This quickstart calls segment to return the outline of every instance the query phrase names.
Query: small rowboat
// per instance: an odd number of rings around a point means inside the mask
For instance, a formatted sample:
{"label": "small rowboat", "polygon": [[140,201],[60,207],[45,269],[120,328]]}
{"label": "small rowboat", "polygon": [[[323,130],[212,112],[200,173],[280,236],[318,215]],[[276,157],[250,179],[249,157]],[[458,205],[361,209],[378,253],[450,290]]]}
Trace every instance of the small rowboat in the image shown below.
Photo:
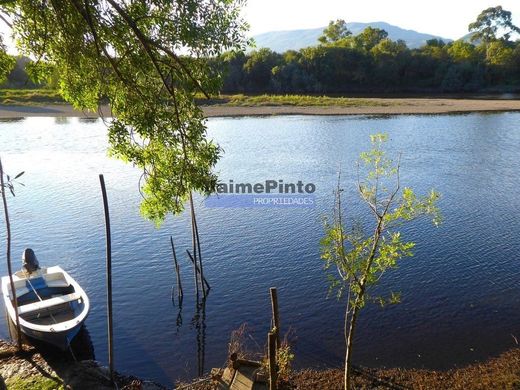
{"label": "small rowboat", "polygon": [[[46,268],[40,268],[32,249],[26,249],[23,256],[24,262],[24,267],[13,275],[13,281],[16,293],[21,332],[30,337],[56,346],[64,350],[68,348],[72,340],[80,330],[89,312],[89,300],[85,292],[71,276],[59,266],[54,266]],[[6,310],[12,324],[16,324],[15,308],[11,290],[9,275],[1,278],[2,286],[2,293]]]}

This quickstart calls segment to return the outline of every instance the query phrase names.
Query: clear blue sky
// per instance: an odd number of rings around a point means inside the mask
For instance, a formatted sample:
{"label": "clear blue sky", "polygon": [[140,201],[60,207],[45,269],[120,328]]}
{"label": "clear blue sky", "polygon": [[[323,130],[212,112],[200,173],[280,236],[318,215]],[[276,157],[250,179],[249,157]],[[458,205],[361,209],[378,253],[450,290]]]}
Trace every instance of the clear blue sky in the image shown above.
{"label": "clear blue sky", "polygon": [[343,19],[348,22],[367,22],[384,21],[405,28],[453,39],[457,39],[466,34],[468,24],[474,21],[478,15],[483,9],[499,5],[513,14],[513,20],[516,25],[520,25],[520,0],[411,0],[277,0],[249,0],[244,10],[244,15],[251,27],[250,31],[251,35],[274,30],[287,30],[320,27],[327,25],[331,19]]}

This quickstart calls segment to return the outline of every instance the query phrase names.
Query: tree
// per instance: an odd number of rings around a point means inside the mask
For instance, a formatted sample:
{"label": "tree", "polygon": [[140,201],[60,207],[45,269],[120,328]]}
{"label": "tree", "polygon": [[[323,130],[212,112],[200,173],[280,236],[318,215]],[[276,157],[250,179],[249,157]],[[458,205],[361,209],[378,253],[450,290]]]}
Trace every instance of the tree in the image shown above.
{"label": "tree", "polygon": [[468,30],[473,33],[470,40],[474,41],[481,40],[485,42],[489,42],[500,39],[508,42],[512,33],[520,33],[520,29],[512,23],[512,16],[511,12],[504,10],[500,5],[495,7],[490,7],[484,10],[478,15],[477,20],[468,26]]}
{"label": "tree", "polygon": [[388,33],[385,30],[377,28],[373,28],[369,26],[365,28],[362,32],[355,37],[356,46],[361,49],[369,51],[375,46],[388,37]]}
{"label": "tree", "polygon": [[16,59],[6,53],[6,48],[0,35],[0,83],[4,83],[6,81],[7,77],[15,65]]}
{"label": "tree", "polygon": [[244,65],[245,84],[249,87],[248,90],[255,92],[264,92],[269,88],[272,75],[272,71],[274,67],[281,63],[283,57],[267,48],[263,48],[252,52]]}
{"label": "tree", "polygon": [[513,49],[506,44],[502,41],[495,41],[489,43],[486,47],[486,60],[489,64],[497,66],[509,66],[513,64]]}
{"label": "tree", "polygon": [[208,64],[208,58],[227,50],[245,48],[244,33],[247,25],[238,15],[244,0],[205,0],[147,1],[131,2],[120,0],[96,1],[92,0],[2,1],[0,16],[11,23],[22,54],[34,57],[37,63],[55,67],[59,73],[61,95],[76,108],[96,111],[102,102],[108,102],[113,118],[108,129],[111,154],[133,164],[142,169],[141,192],[144,198],[141,207],[143,215],[159,224],[168,212],[180,212],[193,190],[208,193],[215,190],[217,179],[212,170],[222,150],[206,138],[205,118],[194,100],[198,93],[207,97],[218,90],[220,76]]}
{"label": "tree", "polygon": [[469,43],[462,40],[457,40],[449,45],[447,51],[449,55],[453,60],[457,62],[470,61],[474,60],[476,56],[475,50],[475,46]]}
{"label": "tree", "polygon": [[335,194],[334,216],[332,222],[326,224],[326,231],[321,243],[322,255],[326,269],[336,268],[338,277],[329,273],[332,289],[337,289],[339,298],[346,290],[348,295],[346,309],[344,327],[346,347],[345,360],[344,389],[349,390],[351,381],[351,362],[356,324],[361,309],[369,302],[377,302],[381,304],[397,303],[400,298],[398,293],[392,292],[386,297],[370,295],[371,287],[375,286],[386,271],[397,267],[398,262],[401,258],[412,256],[415,243],[404,240],[397,228],[421,216],[430,215],[435,225],[440,224],[440,215],[436,204],[439,194],[433,190],[426,197],[417,197],[411,188],[404,187],[401,192],[399,159],[396,164],[386,156],[383,146],[387,139],[386,134],[371,135],[372,151],[361,153],[360,166],[367,171],[366,179],[362,181],[358,178],[358,189],[361,199],[367,204],[372,217],[372,233],[366,235],[359,224],[353,224],[349,230],[343,218],[340,176]]}
{"label": "tree", "polygon": [[328,26],[323,30],[323,34],[318,38],[319,42],[323,44],[333,44],[353,34],[351,32],[348,28],[346,22],[342,19],[338,19],[335,21],[330,21]]}

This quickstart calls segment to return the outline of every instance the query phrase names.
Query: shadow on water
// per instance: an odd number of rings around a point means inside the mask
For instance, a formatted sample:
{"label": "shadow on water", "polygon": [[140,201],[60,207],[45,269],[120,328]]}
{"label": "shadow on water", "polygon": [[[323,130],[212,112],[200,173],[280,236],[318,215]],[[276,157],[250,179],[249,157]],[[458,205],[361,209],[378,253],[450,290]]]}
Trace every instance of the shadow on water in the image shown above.
{"label": "shadow on water", "polygon": [[31,338],[24,335],[23,338],[26,343],[34,347],[52,367],[52,362],[68,362],[88,360],[95,360],[95,353],[93,344],[88,330],[84,324],[78,333],[71,342],[69,349],[64,351],[56,347],[42,341]]}
{"label": "shadow on water", "polygon": [[[206,326],[206,298],[202,298],[200,301],[195,303],[195,313],[190,322],[190,329],[195,329],[196,333],[197,367],[197,374],[199,377],[204,375],[205,363]],[[181,295],[178,299],[176,322],[176,334],[179,334],[183,323],[183,318],[182,314],[183,310],[183,299]],[[175,288],[173,285],[171,297],[173,306],[175,307],[175,303],[174,294]]]}

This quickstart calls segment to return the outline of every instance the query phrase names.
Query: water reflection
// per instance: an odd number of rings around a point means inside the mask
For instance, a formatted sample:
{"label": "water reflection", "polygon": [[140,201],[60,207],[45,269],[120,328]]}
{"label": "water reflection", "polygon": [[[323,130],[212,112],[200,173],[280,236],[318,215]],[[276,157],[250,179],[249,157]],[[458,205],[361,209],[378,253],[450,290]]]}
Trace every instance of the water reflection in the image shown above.
{"label": "water reflection", "polygon": [[[355,159],[368,145],[368,135],[380,131],[389,132],[391,153],[403,151],[403,182],[422,194],[433,186],[443,195],[440,206],[446,219],[441,229],[434,230],[419,223],[402,233],[417,244],[414,258],[384,277],[382,288],[403,292],[403,304],[383,309],[368,306],[360,319],[356,363],[361,365],[448,368],[493,356],[515,345],[511,334],[519,337],[520,241],[515,236],[520,227],[515,211],[520,207],[518,184],[520,180],[520,114],[372,117],[275,117],[208,120],[210,136],[226,150],[216,169],[222,178],[258,183],[267,179],[304,180],[316,184],[316,210],[232,209],[212,209],[201,206],[199,218],[205,272],[212,284],[211,300],[201,307],[196,307],[192,264],[183,257],[184,303],[172,306],[171,285],[176,285],[170,262],[169,234],[173,230],[178,248],[191,248],[189,213],[168,219],[159,231],[139,215],[138,179],[142,172],[106,156],[108,144],[106,129],[100,120],[91,122],[70,118],[68,123],[57,124],[54,118],[23,118],[1,125],[1,147],[6,166],[13,172],[25,171],[24,188],[11,199],[14,253],[31,244],[49,263],[60,262],[74,276],[91,297],[92,309],[87,321],[99,361],[107,362],[103,227],[99,199],[98,173],[103,172],[107,180],[113,218],[115,343],[118,354],[117,369],[171,385],[179,376],[192,377],[205,368],[220,366],[226,359],[229,335],[240,323],[248,322],[256,339],[263,341],[270,314],[265,305],[265,291],[275,284],[284,298],[280,308],[285,327],[294,326],[298,340],[295,367],[341,363],[344,349],[340,342],[343,305],[332,299],[326,300],[327,290],[318,244],[323,232],[321,217],[331,211],[330,193],[335,186],[338,161],[344,166],[345,190],[350,199],[357,199],[355,184]],[[364,215],[364,210],[353,201],[348,211],[348,216]],[[0,336],[6,337],[5,322],[0,318]],[[0,261],[0,274],[6,274],[5,262]],[[0,228],[0,243],[5,240],[5,230]],[[206,327],[206,315],[212,320]]]}
{"label": "water reflection", "polygon": [[21,117],[17,117],[19,118],[0,118],[0,123],[13,123],[22,122],[27,118]]}
{"label": "water reflection", "polygon": [[196,305],[196,311],[194,316],[191,322],[192,328],[196,329],[197,353],[197,362],[198,376],[200,377],[204,375],[205,352],[206,334],[206,299],[202,299],[201,302]]}
{"label": "water reflection", "polygon": [[55,117],[55,123],[59,125],[65,125],[70,123],[69,117]]}

